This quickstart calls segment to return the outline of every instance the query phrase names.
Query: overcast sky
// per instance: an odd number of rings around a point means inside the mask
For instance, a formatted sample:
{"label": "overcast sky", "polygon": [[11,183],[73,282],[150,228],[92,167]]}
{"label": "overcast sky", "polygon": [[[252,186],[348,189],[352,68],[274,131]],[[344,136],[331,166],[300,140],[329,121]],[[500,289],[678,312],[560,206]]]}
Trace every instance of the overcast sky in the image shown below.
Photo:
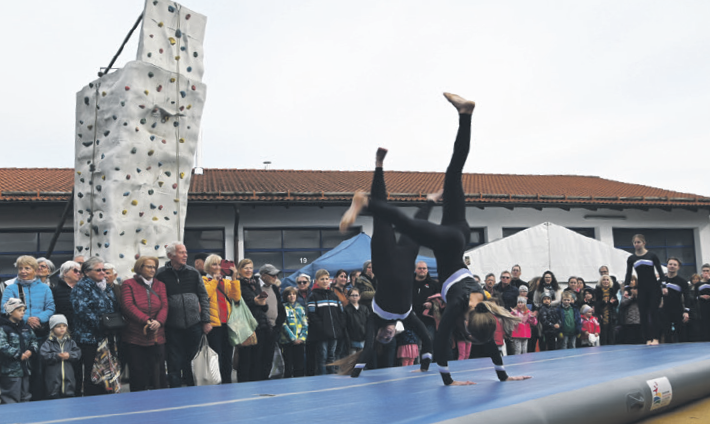
{"label": "overcast sky", "polygon": [[[703,0],[548,1],[284,0],[185,0],[182,5],[207,16],[204,81],[208,91],[203,121],[203,167],[263,169],[263,161],[272,161],[271,169],[338,170],[371,170],[377,145],[390,148],[386,169],[410,171],[445,171],[457,125],[456,113],[440,94],[449,90],[477,101],[473,122],[473,148],[464,172],[489,173],[590,175],[710,197],[707,159],[710,142],[710,2]],[[75,93],[96,78],[99,68],[107,65],[143,8],[143,0],[12,1],[2,7],[5,18],[0,33],[5,45],[0,73],[3,82],[0,110],[4,147],[0,167],[73,167]],[[135,58],[138,31],[117,62],[118,67]]]}

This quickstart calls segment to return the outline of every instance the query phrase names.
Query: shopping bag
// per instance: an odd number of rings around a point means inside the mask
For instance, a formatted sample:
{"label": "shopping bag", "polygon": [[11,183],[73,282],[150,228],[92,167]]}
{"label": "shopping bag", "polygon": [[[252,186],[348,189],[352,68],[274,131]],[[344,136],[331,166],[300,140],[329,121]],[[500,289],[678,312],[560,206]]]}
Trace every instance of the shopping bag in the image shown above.
{"label": "shopping bag", "polygon": [[120,377],[121,375],[121,366],[119,362],[115,343],[109,343],[109,338],[104,338],[98,345],[91,373],[91,381],[95,384],[102,384],[107,393],[119,393],[121,389]]}
{"label": "shopping bag", "polygon": [[269,379],[276,379],[283,378],[284,372],[284,362],[281,350],[279,345],[275,343],[275,347],[273,357],[272,367],[270,372]]}
{"label": "shopping bag", "polygon": [[209,385],[221,384],[221,376],[219,366],[219,358],[217,353],[209,347],[206,335],[203,335],[198,352],[192,360],[191,364],[195,386]]}
{"label": "shopping bag", "polygon": [[233,346],[241,345],[255,333],[258,323],[250,311],[247,305],[242,301],[236,303],[232,301],[232,309],[227,324],[230,344]]}

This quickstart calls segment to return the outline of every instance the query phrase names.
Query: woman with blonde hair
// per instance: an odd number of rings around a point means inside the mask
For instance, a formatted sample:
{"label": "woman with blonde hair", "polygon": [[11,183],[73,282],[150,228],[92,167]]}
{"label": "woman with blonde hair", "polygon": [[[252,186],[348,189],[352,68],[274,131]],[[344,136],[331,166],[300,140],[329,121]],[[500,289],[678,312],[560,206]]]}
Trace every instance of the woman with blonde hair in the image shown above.
{"label": "woman with blonde hair", "polygon": [[227,323],[231,310],[231,302],[239,302],[241,298],[241,289],[239,281],[234,281],[223,277],[221,266],[222,259],[219,255],[213,254],[204,259],[204,269],[206,273],[202,278],[209,298],[211,323],[212,329],[207,336],[210,347],[219,355],[220,372],[223,384],[231,383],[233,348],[229,341]]}

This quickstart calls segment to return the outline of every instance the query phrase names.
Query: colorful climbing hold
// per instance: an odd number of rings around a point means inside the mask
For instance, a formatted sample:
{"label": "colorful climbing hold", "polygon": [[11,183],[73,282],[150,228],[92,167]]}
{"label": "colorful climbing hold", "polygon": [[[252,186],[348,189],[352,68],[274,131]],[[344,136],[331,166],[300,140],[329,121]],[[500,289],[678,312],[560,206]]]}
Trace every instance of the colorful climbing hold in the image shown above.
{"label": "colorful climbing hold", "polygon": [[139,212],[139,217],[143,217],[144,213],[145,212],[140,211],[142,212]]}
{"label": "colorful climbing hold", "polygon": [[198,52],[193,52],[193,57],[197,58],[198,56]]}
{"label": "colorful climbing hold", "polygon": [[185,98],[186,96],[186,92],[184,91],[180,91],[180,94],[182,98]]}
{"label": "colorful climbing hold", "polygon": [[177,183],[174,183],[172,186],[173,189],[177,189],[178,185]]}
{"label": "colorful climbing hold", "polygon": [[181,143],[185,143],[185,139],[184,138],[180,138],[179,141]]}
{"label": "colorful climbing hold", "polygon": [[130,87],[129,86],[125,86],[125,91],[129,91],[130,89]]}
{"label": "colorful climbing hold", "polygon": [[175,38],[171,37],[169,37],[169,41],[171,45],[175,45],[176,43],[176,42]]}
{"label": "colorful climbing hold", "polygon": [[140,173],[141,171],[141,169],[140,168],[136,168],[137,173]]}
{"label": "colorful climbing hold", "polygon": [[148,73],[149,78],[153,78],[154,77],[154,73],[152,71]]}
{"label": "colorful climbing hold", "polygon": [[126,215],[128,211],[124,209],[123,211],[122,209],[122,214],[125,215]]}
{"label": "colorful climbing hold", "polygon": [[162,90],[162,85],[159,85],[156,90],[159,92],[163,91]]}
{"label": "colorful climbing hold", "polygon": [[144,89],[144,93],[145,95],[149,95],[149,90],[146,89],[145,91]]}
{"label": "colorful climbing hold", "polygon": [[189,20],[191,16],[191,14],[187,14],[185,17],[186,20]]}
{"label": "colorful climbing hold", "polygon": [[147,241],[146,239],[142,239],[141,242],[142,243],[140,244],[147,245]]}
{"label": "colorful climbing hold", "polygon": [[156,205],[151,203],[150,206],[151,209],[156,209],[157,207]]}
{"label": "colorful climbing hold", "polygon": [[180,38],[181,38],[182,34],[181,30],[178,28],[175,33],[175,37]]}
{"label": "colorful climbing hold", "polygon": [[164,183],[165,182],[159,181],[158,183],[159,187],[162,187]]}
{"label": "colorful climbing hold", "polygon": [[154,190],[153,189],[149,189],[148,192],[149,195],[153,195],[154,194]]}
{"label": "colorful climbing hold", "polygon": [[163,208],[163,205],[159,205],[158,208],[160,210],[164,209]]}
{"label": "colorful climbing hold", "polygon": [[168,6],[168,10],[171,14],[172,13],[175,11],[175,8],[172,6]]}
{"label": "colorful climbing hold", "polygon": [[152,149],[148,151],[148,156],[152,156],[154,153],[154,149],[153,151]]}
{"label": "colorful climbing hold", "polygon": [[134,199],[134,200],[131,201],[131,203],[133,206],[137,206],[138,205],[138,201]]}
{"label": "colorful climbing hold", "polygon": [[189,65],[186,69],[187,72],[191,72],[192,71],[192,67],[190,66]]}
{"label": "colorful climbing hold", "polygon": [[134,154],[137,152],[137,148],[135,147],[134,147],[131,149],[131,153]]}
{"label": "colorful climbing hold", "polygon": [[165,171],[165,175],[169,177],[171,176],[171,171]]}
{"label": "colorful climbing hold", "polygon": [[180,175],[180,179],[184,179],[185,175],[185,172],[181,172]]}
{"label": "colorful climbing hold", "polygon": [[158,27],[163,27],[164,23],[163,25],[163,22],[159,22],[158,25]]}

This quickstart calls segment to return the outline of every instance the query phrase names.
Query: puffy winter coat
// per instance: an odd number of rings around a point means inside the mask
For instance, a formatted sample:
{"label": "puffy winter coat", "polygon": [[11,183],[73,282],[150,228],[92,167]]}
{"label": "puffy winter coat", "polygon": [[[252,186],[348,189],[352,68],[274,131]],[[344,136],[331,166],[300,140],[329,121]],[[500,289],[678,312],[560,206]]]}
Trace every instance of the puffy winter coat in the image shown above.
{"label": "puffy winter coat", "polygon": [[[127,324],[122,333],[124,342],[141,346],[149,346],[166,343],[165,334],[165,326],[168,314],[168,298],[165,286],[162,282],[154,278],[150,290],[140,276],[136,275],[122,283],[121,300],[122,312],[127,320]],[[149,319],[156,320],[161,324],[157,331],[144,330]]]}
{"label": "puffy winter coat", "polygon": [[71,292],[70,297],[74,311],[74,328],[72,332],[75,340],[78,344],[97,345],[106,335],[101,326],[101,319],[102,315],[120,311],[119,304],[112,289],[107,286],[106,290],[101,290],[98,286],[95,281],[88,277],[86,277],[79,281]]}
{"label": "puffy winter coat", "polygon": [[[81,366],[77,363],[81,356],[81,350],[67,333],[60,341],[51,333],[48,338],[42,345],[40,349],[40,353],[42,360],[45,365],[45,378],[47,394],[48,398],[70,397],[74,396],[75,388],[74,366]],[[59,359],[58,354],[68,352],[69,356],[69,360],[63,360]]]}
{"label": "puffy winter coat", "polygon": [[308,300],[308,316],[309,328],[308,341],[322,341],[342,338],[344,334],[345,321],[344,312],[342,305],[335,294],[328,290],[314,287]]}
{"label": "puffy winter coat", "polygon": [[279,342],[281,344],[288,344],[293,342],[298,339],[305,343],[308,335],[308,323],[305,309],[300,304],[296,303],[292,304],[284,303],[286,314],[286,320],[284,323]]}
{"label": "puffy winter coat", "polygon": [[48,323],[49,319],[55,312],[55,307],[54,298],[50,288],[38,279],[28,282],[22,282],[17,278],[15,283],[8,286],[3,293],[0,310],[5,314],[4,305],[10,298],[21,298],[19,291],[21,285],[24,295],[24,301],[26,305],[26,311],[22,321],[27,322],[28,317],[37,317],[43,325],[46,334],[48,331]]}
{"label": "puffy winter coat", "polygon": [[225,318],[225,323],[231,312],[231,302],[225,298],[225,294],[232,300],[238,303],[241,299],[241,287],[240,282],[227,279],[223,279],[223,289],[224,293],[218,289],[219,280],[207,275],[202,277],[209,300],[210,324],[214,327],[218,327],[222,325],[219,315],[219,298],[225,299],[226,303],[227,314]]}
{"label": "puffy winter coat", "polygon": [[37,340],[32,330],[29,325],[23,322],[14,323],[4,316],[0,316],[0,374],[5,377],[18,378],[30,375],[31,371],[28,365],[29,360],[21,361],[21,357],[24,352],[28,350],[37,355],[38,349]]}
{"label": "puffy winter coat", "polygon": [[201,275],[195,268],[186,265],[176,270],[170,261],[156,272],[155,278],[164,283],[168,297],[168,315],[166,326],[181,329],[185,329],[199,323],[210,323],[209,306],[209,301]]}

